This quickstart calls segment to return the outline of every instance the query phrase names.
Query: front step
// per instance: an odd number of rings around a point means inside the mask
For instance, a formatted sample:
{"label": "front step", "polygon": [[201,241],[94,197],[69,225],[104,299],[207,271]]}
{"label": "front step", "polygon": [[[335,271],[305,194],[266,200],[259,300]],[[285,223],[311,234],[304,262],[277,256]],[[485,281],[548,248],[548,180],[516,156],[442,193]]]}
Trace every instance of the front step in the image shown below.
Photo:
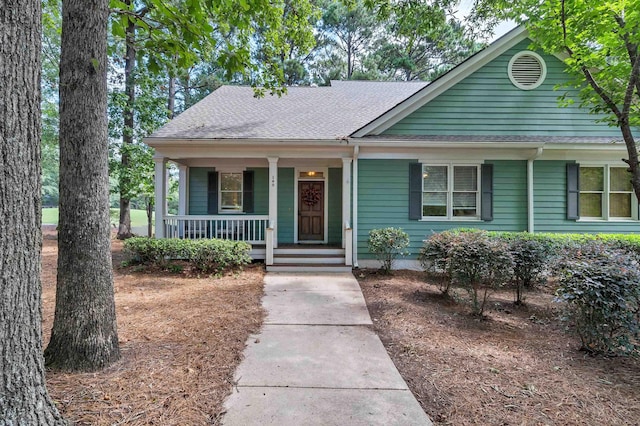
{"label": "front step", "polygon": [[341,248],[307,247],[302,246],[298,247],[278,248],[274,248],[274,256],[285,255],[316,255],[331,256],[335,256],[339,255],[344,257],[345,253],[345,250]]}
{"label": "front step", "polygon": [[304,265],[309,264],[340,264],[344,265],[345,261],[344,255],[332,255],[296,254],[289,255],[274,255],[274,264],[300,264]]}
{"label": "front step", "polygon": [[347,273],[352,271],[352,266],[346,266],[343,264],[303,264],[305,265],[297,264],[274,264],[266,267],[267,272],[297,272],[318,273],[322,272],[341,273]]}
{"label": "front step", "polygon": [[274,249],[273,265],[267,266],[267,271],[278,272],[348,272],[352,270],[351,266],[345,265],[345,250],[341,248],[322,247],[314,246],[298,246],[296,247],[284,247]]}

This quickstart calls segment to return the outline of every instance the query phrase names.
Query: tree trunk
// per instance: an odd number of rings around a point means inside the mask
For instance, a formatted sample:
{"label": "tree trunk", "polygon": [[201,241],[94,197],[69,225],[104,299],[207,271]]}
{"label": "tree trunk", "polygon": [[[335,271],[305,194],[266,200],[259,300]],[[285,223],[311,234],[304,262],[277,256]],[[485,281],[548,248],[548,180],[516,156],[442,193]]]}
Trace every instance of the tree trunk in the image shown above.
{"label": "tree trunk", "polygon": [[175,114],[175,107],[176,85],[176,78],[172,76],[169,77],[168,98],[168,105],[167,103],[168,111],[168,117],[170,120],[174,118]]}
{"label": "tree trunk", "polygon": [[[135,41],[135,34],[136,28],[134,23],[130,21],[126,29],[126,33],[125,42],[126,46],[125,61],[125,92],[127,99],[124,112],[123,146],[121,152],[121,171],[119,179],[120,193],[120,206],[119,226],[117,236],[118,240],[132,237],[130,210],[130,201],[128,193],[129,192],[131,183],[127,169],[131,167],[130,160],[129,147],[133,144],[135,91],[135,78],[134,73],[136,60]],[[125,3],[130,4],[131,0],[127,0]]]}
{"label": "tree trunk", "polygon": [[628,160],[622,159],[629,165],[629,169],[632,175],[632,184],[637,200],[640,200],[640,166],[637,147],[635,141],[631,128],[627,121],[622,123],[619,125],[627,150],[629,156]]}
{"label": "tree trunk", "polygon": [[118,360],[120,356],[116,324],[110,245],[106,67],[108,0],[99,0],[89,3],[79,0],[63,0],[63,24],[60,69],[60,197],[58,247],[58,269],[55,316],[50,343],[45,352],[46,364],[55,368],[72,371],[92,371],[100,369]]}
{"label": "tree trunk", "polygon": [[0,316],[0,424],[15,425],[61,425],[65,423],[49,396],[46,389],[42,348],[40,260],[41,239],[40,128],[41,1],[31,0],[19,2],[3,0],[0,6],[0,167],[2,173],[0,182]]}
{"label": "tree trunk", "polygon": [[184,78],[184,103],[183,110],[185,110],[191,106],[192,106],[191,95],[190,76],[189,72],[187,72]]}
{"label": "tree trunk", "polygon": [[352,46],[350,42],[347,46],[347,80],[350,80],[352,75],[352,50]]}
{"label": "tree trunk", "polygon": [[148,226],[147,233],[148,231],[148,236],[150,239],[153,235],[153,216],[154,204],[153,199],[149,197],[147,200],[146,206],[146,210],[148,222]]}

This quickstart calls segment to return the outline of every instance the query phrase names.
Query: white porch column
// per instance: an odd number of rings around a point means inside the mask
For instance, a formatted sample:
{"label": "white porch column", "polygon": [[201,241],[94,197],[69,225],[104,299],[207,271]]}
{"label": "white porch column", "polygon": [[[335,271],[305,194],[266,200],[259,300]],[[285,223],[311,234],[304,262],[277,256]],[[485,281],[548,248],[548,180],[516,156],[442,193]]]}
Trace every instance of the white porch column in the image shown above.
{"label": "white porch column", "polygon": [[164,217],[166,213],[166,189],[167,185],[166,180],[166,159],[163,157],[154,157],[155,169],[155,176],[154,180],[155,186],[155,238],[164,238]]}
{"label": "white porch column", "polygon": [[353,251],[352,260],[353,267],[358,267],[358,186],[359,182],[358,173],[358,167],[359,145],[354,145],[353,160],[353,167],[352,188],[353,198],[352,221],[351,225],[353,242],[352,247]]}
{"label": "white porch column", "polygon": [[187,215],[188,197],[188,167],[184,165],[179,165],[179,196],[178,215]]}
{"label": "white porch column", "polygon": [[165,165],[165,171],[166,169],[165,178],[165,196],[164,200],[165,204],[164,209],[166,215],[168,212],[168,203],[170,186],[169,181],[170,183],[170,168]]}
{"label": "white porch column", "polygon": [[278,248],[278,240],[277,236],[278,230],[277,218],[278,202],[278,169],[277,165],[279,157],[269,157],[267,158],[269,165],[269,219],[273,224],[273,247]]}
{"label": "white porch column", "polygon": [[351,168],[352,158],[342,158],[343,165],[342,192],[342,248],[345,248],[345,240],[346,236],[345,232],[345,228],[347,221],[351,226]]}

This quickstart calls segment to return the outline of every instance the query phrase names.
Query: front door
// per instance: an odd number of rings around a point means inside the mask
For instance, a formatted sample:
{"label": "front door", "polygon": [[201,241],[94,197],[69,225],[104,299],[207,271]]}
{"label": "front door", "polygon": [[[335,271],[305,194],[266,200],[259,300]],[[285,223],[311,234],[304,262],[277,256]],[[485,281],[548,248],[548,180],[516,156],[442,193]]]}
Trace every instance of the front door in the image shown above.
{"label": "front door", "polygon": [[303,241],[324,241],[324,181],[299,181],[298,186],[298,240]]}

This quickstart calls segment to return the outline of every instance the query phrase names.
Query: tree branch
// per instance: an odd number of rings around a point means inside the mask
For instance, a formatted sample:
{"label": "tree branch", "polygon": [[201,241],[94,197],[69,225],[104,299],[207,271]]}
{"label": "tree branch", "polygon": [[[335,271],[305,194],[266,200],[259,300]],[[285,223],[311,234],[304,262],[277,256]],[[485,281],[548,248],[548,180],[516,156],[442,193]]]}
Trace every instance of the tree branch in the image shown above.
{"label": "tree branch", "polygon": [[630,75],[628,84],[625,93],[623,108],[622,110],[623,118],[628,121],[630,112],[634,97],[634,93],[637,89],[636,88],[640,83],[639,79],[640,69],[640,57],[636,56],[635,62],[633,64]]}

